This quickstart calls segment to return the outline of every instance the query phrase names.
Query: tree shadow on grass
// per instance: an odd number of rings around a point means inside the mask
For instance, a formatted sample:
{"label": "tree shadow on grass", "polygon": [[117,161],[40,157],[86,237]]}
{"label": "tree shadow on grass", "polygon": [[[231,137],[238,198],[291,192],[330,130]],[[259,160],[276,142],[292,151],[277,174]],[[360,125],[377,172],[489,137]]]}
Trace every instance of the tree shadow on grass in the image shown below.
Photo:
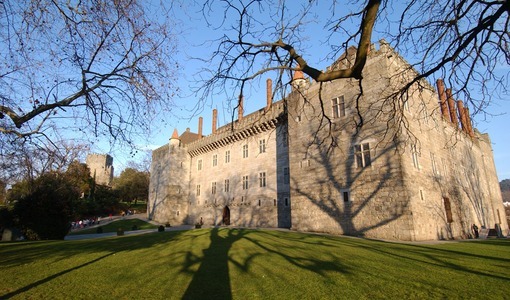
{"label": "tree shadow on grass", "polygon": [[[289,239],[283,238],[281,234],[263,230],[225,229],[213,228],[210,233],[210,243],[207,249],[202,250],[202,255],[188,252],[182,272],[192,275],[192,279],[181,299],[233,299],[229,269],[229,263],[245,272],[249,272],[252,261],[256,258],[263,255],[276,255],[282,257],[284,261],[302,269],[308,270],[326,277],[326,272],[331,271],[345,273],[349,273],[349,267],[344,263],[334,259],[333,256],[326,258],[314,258],[309,252],[312,246],[330,247],[334,250],[334,246],[326,242],[324,243],[308,241],[306,234],[295,238],[295,233],[288,235]],[[230,251],[236,242],[243,240],[254,245],[258,250],[254,253],[244,256],[242,260],[232,258]],[[288,243],[290,251],[282,251],[281,246]],[[252,238],[249,234],[257,232]]]}
{"label": "tree shadow on grass", "polygon": [[92,264],[102,260],[116,253],[110,253],[87,262],[82,264],[54,274],[45,278],[39,280],[16,290],[7,294],[0,295],[0,299],[8,299],[15,296],[28,291],[33,288],[35,288],[39,286],[66,274],[75,271]]}
{"label": "tree shadow on grass", "polygon": [[77,255],[88,254],[96,254],[99,256],[84,263],[70,267],[62,271],[57,272],[44,278],[37,280],[35,275],[35,281],[23,287],[17,289],[4,295],[0,295],[0,299],[7,299],[21,294],[69,273],[74,272],[98,262],[113,255],[126,251],[131,251],[150,248],[158,245],[167,243],[171,240],[176,240],[184,232],[180,231],[175,231],[171,232],[154,233],[142,235],[104,238],[90,240],[68,241],[50,241],[28,242],[19,242],[0,245],[0,268],[21,266],[51,257],[52,260],[47,263],[57,262]]}
{"label": "tree shadow on grass", "polygon": [[[246,231],[241,229],[236,229],[220,232],[218,227],[211,229],[210,236],[210,244],[208,248],[203,251],[203,255],[200,257],[188,252],[186,256],[186,261],[184,266],[182,272],[193,274],[193,277],[184,294],[182,299],[198,299],[202,298],[211,299],[231,299],[232,297],[228,265],[229,261],[229,252],[234,243],[245,237]],[[197,264],[199,264],[198,270],[195,272],[191,270]]]}
{"label": "tree shadow on grass", "polygon": [[[434,245],[403,244],[392,242],[380,241],[374,240],[374,244],[366,244],[364,248],[369,251],[379,253],[385,256],[391,256],[404,261],[409,261],[416,264],[424,264],[447,269],[503,280],[510,281],[510,276],[500,276],[496,274],[477,270],[471,265],[467,265],[462,261],[482,262],[487,265],[496,265],[499,263],[510,264],[510,259],[499,256],[495,256],[484,253],[472,253],[468,251],[455,250],[444,248],[448,244]],[[510,241],[503,241],[499,243],[490,243],[496,246],[500,246],[505,247],[510,245]],[[385,243],[386,247],[378,247],[377,243]],[[477,243],[475,242],[463,242],[466,243]]]}
{"label": "tree shadow on grass", "polygon": [[181,235],[183,231],[172,231],[170,232],[158,232],[139,235],[131,235],[119,237],[115,236],[95,239],[91,239],[71,241],[52,241],[18,242],[6,243],[0,245],[0,267],[7,267],[28,264],[41,259],[46,259],[50,256],[55,258],[55,262],[78,254],[93,253],[113,253],[150,248],[157,245],[166,243],[172,239],[176,239]]}

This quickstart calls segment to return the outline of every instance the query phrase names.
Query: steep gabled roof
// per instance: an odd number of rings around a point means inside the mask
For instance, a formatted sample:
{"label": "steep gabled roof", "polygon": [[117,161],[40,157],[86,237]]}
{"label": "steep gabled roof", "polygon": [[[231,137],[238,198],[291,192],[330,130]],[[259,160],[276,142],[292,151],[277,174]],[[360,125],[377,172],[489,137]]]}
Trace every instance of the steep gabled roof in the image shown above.
{"label": "steep gabled roof", "polygon": [[199,135],[190,131],[188,127],[186,130],[179,138],[182,144],[185,145],[193,142],[199,139]]}

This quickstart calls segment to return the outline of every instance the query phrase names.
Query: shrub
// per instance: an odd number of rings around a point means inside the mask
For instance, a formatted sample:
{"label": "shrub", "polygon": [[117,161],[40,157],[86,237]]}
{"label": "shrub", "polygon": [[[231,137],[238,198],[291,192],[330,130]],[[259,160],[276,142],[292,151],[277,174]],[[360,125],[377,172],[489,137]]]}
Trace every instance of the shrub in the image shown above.
{"label": "shrub", "polygon": [[68,232],[72,213],[72,202],[79,197],[79,192],[61,176],[55,173],[50,173],[41,176],[33,182],[32,191],[26,196],[17,201],[14,208],[14,213],[19,219],[19,224],[23,232],[28,239],[33,240],[64,239]]}
{"label": "shrub", "polygon": [[158,232],[164,232],[165,231],[165,227],[162,225],[161,224],[158,228]]}
{"label": "shrub", "polygon": [[168,221],[165,225],[165,227],[171,227],[171,226],[169,222]]}
{"label": "shrub", "polygon": [[131,229],[132,230],[134,231],[139,229],[138,228],[136,224],[134,224]]}

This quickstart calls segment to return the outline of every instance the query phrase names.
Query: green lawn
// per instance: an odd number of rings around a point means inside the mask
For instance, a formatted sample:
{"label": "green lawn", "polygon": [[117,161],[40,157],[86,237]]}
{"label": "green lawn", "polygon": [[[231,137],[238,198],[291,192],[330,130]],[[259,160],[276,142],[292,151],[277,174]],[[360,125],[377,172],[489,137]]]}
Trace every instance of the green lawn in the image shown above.
{"label": "green lawn", "polygon": [[[125,232],[132,230],[133,226],[137,226],[138,229],[153,229],[158,228],[158,226],[138,219],[125,219],[111,222],[105,225],[100,225],[103,229],[103,233],[112,232],[117,232],[117,228],[123,228]],[[92,228],[84,229],[73,231],[68,235],[72,235],[91,234],[97,232],[97,227]]]}
{"label": "green lawn", "polygon": [[438,244],[402,244],[343,237],[338,237],[277,231],[233,229],[201,229],[187,231],[154,233],[135,236],[112,237],[93,240],[0,243],[0,299],[252,299],[506,299],[510,298],[510,240],[493,240]]}

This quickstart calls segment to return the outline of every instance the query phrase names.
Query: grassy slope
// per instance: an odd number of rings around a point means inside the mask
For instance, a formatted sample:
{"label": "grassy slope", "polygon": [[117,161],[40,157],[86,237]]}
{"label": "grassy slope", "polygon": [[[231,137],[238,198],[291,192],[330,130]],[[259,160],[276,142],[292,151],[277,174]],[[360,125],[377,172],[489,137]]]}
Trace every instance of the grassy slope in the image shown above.
{"label": "grassy slope", "polygon": [[[103,233],[112,232],[116,232],[118,228],[123,228],[125,232],[132,230],[133,226],[136,225],[138,229],[154,229],[159,226],[137,219],[126,219],[124,220],[120,220],[111,222],[101,226],[103,229]],[[68,235],[71,235],[92,234],[97,233],[97,226],[92,228],[84,229],[73,231]]]}
{"label": "grassy slope", "polygon": [[351,238],[303,234],[290,232],[232,229],[202,229],[189,231],[156,233],[138,236],[115,237],[93,240],[8,243],[0,245],[0,298],[24,299],[28,298],[79,299],[85,298],[100,299],[286,299],[340,299],[419,298],[423,299],[446,298],[450,299],[467,298],[502,299],[510,297],[510,240],[490,240],[482,242],[466,242],[432,245],[391,243]]}

